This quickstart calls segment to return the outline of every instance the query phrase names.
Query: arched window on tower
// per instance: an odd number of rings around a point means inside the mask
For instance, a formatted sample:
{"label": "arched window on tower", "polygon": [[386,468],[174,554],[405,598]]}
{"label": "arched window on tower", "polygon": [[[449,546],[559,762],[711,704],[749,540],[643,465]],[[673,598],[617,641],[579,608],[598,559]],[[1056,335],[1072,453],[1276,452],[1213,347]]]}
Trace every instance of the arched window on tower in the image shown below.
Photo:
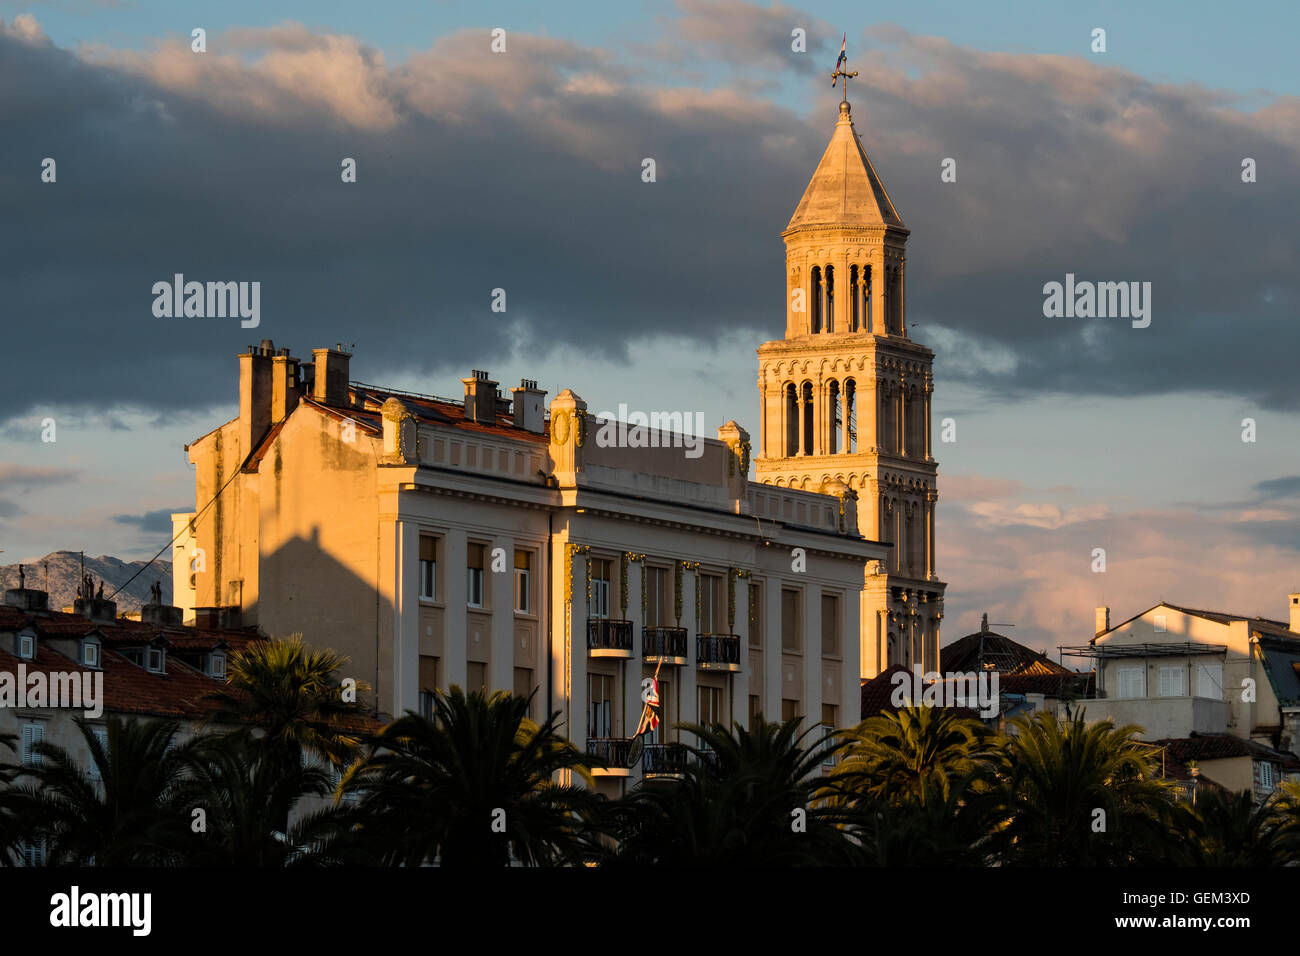
{"label": "arched window on tower", "polygon": [[803,432],[803,454],[812,456],[814,447],[814,435],[815,407],[813,393],[813,387],[811,382],[804,382],[802,388]]}
{"label": "arched window on tower", "polygon": [[843,448],[846,453],[858,453],[858,440],[856,416],[856,384],[854,379],[846,379],[843,385],[842,408],[843,406],[844,428]]}
{"label": "arched window on tower", "polygon": [[809,304],[810,318],[810,332],[816,334],[821,331],[822,323],[822,299],[823,295],[822,282],[822,275],[820,267],[814,266],[810,273],[810,300]]}
{"label": "arched window on tower", "polygon": [[829,333],[836,331],[835,292],[835,279],[834,266],[828,264],[825,269],[826,302],[825,331]]}
{"label": "arched window on tower", "polygon": [[826,386],[828,420],[830,424],[826,454],[837,454],[841,449],[840,438],[843,426],[843,410],[839,383],[832,379]]}
{"label": "arched window on tower", "polygon": [[873,267],[869,266],[863,266],[863,312],[864,320],[863,327],[864,331],[879,333],[879,329],[874,328],[872,310],[872,285]]}
{"label": "arched window on tower", "polygon": [[858,265],[851,265],[849,271],[849,302],[847,331],[856,332],[860,330],[861,315],[860,310],[860,271]]}
{"label": "arched window on tower", "polygon": [[792,457],[798,454],[800,427],[800,411],[796,385],[789,382],[785,387],[785,457]]}

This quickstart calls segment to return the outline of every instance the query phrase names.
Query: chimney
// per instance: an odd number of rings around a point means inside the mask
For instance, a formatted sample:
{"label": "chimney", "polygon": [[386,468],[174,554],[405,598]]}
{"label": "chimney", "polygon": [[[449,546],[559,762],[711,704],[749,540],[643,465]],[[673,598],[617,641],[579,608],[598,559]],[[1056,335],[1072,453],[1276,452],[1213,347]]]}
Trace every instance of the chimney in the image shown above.
{"label": "chimney", "polygon": [[8,589],[4,592],[4,605],[30,612],[41,612],[48,611],[48,591],[23,587]]}
{"label": "chimney", "polygon": [[163,626],[178,627],[182,626],[183,613],[180,607],[150,603],[142,606],[140,614],[141,623]]}
{"label": "chimney", "polygon": [[465,418],[484,424],[496,424],[497,382],[490,380],[486,371],[472,370],[471,376],[462,380],[465,388],[464,395]]}
{"label": "chimney", "polygon": [[1099,635],[1110,630],[1110,609],[1107,605],[1095,608],[1095,635]]}
{"label": "chimney", "polygon": [[514,425],[536,434],[542,434],[544,430],[544,398],[547,392],[539,389],[535,380],[522,379],[519,387],[510,389],[513,400],[512,408]]}
{"label": "chimney", "polygon": [[302,393],[298,372],[299,360],[291,356],[288,348],[282,348],[273,358],[271,400],[271,424],[279,424],[294,410]]}
{"label": "chimney", "polygon": [[113,623],[117,617],[117,605],[115,601],[98,598],[75,598],[73,606],[73,613],[101,623]]}
{"label": "chimney", "polygon": [[245,460],[265,435],[271,424],[271,389],[273,345],[270,340],[264,340],[261,346],[249,346],[248,352],[240,355],[239,406],[239,453]]}
{"label": "chimney", "polygon": [[1300,592],[1294,592],[1288,595],[1289,611],[1289,630],[1300,634]]}
{"label": "chimney", "polygon": [[314,367],[312,397],[314,401],[330,406],[345,407],[349,406],[348,393],[350,380],[349,375],[349,362],[351,355],[343,351],[340,345],[334,349],[313,349]]}

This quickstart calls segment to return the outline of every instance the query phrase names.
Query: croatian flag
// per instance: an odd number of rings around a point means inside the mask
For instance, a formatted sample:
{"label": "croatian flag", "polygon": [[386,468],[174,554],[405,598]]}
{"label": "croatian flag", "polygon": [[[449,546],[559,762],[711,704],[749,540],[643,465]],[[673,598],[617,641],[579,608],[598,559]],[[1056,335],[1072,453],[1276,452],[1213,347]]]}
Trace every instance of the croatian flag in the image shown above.
{"label": "croatian flag", "polygon": [[846,54],[845,49],[847,34],[845,33],[842,39],[841,49],[835,67],[833,74],[833,88],[837,85],[841,67],[846,63]]}

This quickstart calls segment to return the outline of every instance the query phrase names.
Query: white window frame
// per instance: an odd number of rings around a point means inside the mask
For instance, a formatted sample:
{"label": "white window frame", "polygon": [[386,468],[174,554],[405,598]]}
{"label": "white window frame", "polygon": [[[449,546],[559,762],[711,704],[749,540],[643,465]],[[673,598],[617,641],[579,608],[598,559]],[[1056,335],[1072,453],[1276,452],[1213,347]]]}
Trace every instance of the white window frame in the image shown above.
{"label": "white window frame", "polygon": [[424,559],[419,559],[419,596],[421,600],[437,602],[437,561],[439,538],[432,535],[422,535],[421,538],[427,538],[432,541],[434,558],[428,560]]}
{"label": "white window frame", "polygon": [[83,666],[89,667],[97,669],[101,667],[102,655],[102,651],[99,641],[92,639],[87,639],[82,642],[82,662]]}
{"label": "white window frame", "polygon": [[[1116,670],[1116,698],[1121,699],[1140,699],[1146,697],[1146,678],[1145,667],[1139,666],[1119,666]],[[1126,686],[1136,674],[1137,693],[1127,693]]]}
{"label": "white window frame", "polygon": [[210,664],[211,676],[216,679],[226,679],[226,666],[227,662],[225,653],[220,651],[213,651],[210,656]]}
{"label": "white window frame", "polygon": [[[145,656],[146,670],[152,673],[162,674],[165,673],[165,652],[162,648],[150,647],[145,648]],[[154,666],[155,654],[157,655],[157,667]]]}
{"label": "white window frame", "polygon": [[1276,788],[1277,783],[1273,765],[1270,761],[1261,761],[1261,786],[1265,791],[1270,792]]}
{"label": "white window frame", "polygon": [[482,568],[467,568],[467,602],[468,606],[482,609],[484,596],[483,591],[483,582],[484,572]]}
{"label": "white window frame", "polygon": [[[1196,696],[1216,700],[1223,701],[1223,684],[1224,668],[1223,663],[1218,661],[1209,663],[1197,663],[1195,670],[1197,679]],[[1202,693],[1206,689],[1209,693]],[[1211,684],[1207,689],[1206,684]]]}
{"label": "white window frame", "polygon": [[529,568],[514,568],[515,594],[514,607],[515,613],[526,614],[531,613],[531,574],[532,552],[523,551],[528,556]]}
{"label": "white window frame", "polygon": [[1158,670],[1158,697],[1182,697],[1187,696],[1185,684],[1186,667],[1182,665],[1174,665],[1170,666],[1160,666]]}
{"label": "white window frame", "polygon": [[608,619],[610,615],[610,601],[611,583],[608,578],[598,578],[593,576],[591,580],[592,588],[591,602],[589,611],[592,618]]}
{"label": "white window frame", "polygon": [[32,634],[24,633],[18,635],[17,642],[17,648],[19,659],[30,660],[35,659],[36,653],[36,637]]}

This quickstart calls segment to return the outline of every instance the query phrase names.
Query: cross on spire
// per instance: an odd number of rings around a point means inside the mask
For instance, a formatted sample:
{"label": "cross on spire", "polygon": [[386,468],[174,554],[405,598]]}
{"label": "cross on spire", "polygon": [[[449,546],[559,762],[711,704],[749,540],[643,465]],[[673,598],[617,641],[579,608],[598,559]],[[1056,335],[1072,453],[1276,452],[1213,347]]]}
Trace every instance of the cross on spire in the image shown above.
{"label": "cross on spire", "polygon": [[842,102],[847,103],[847,85],[849,79],[858,76],[858,71],[847,71],[846,46],[847,35],[845,34],[843,39],[840,53],[835,67],[835,71],[832,73],[833,87],[837,84],[840,77],[845,79]]}

